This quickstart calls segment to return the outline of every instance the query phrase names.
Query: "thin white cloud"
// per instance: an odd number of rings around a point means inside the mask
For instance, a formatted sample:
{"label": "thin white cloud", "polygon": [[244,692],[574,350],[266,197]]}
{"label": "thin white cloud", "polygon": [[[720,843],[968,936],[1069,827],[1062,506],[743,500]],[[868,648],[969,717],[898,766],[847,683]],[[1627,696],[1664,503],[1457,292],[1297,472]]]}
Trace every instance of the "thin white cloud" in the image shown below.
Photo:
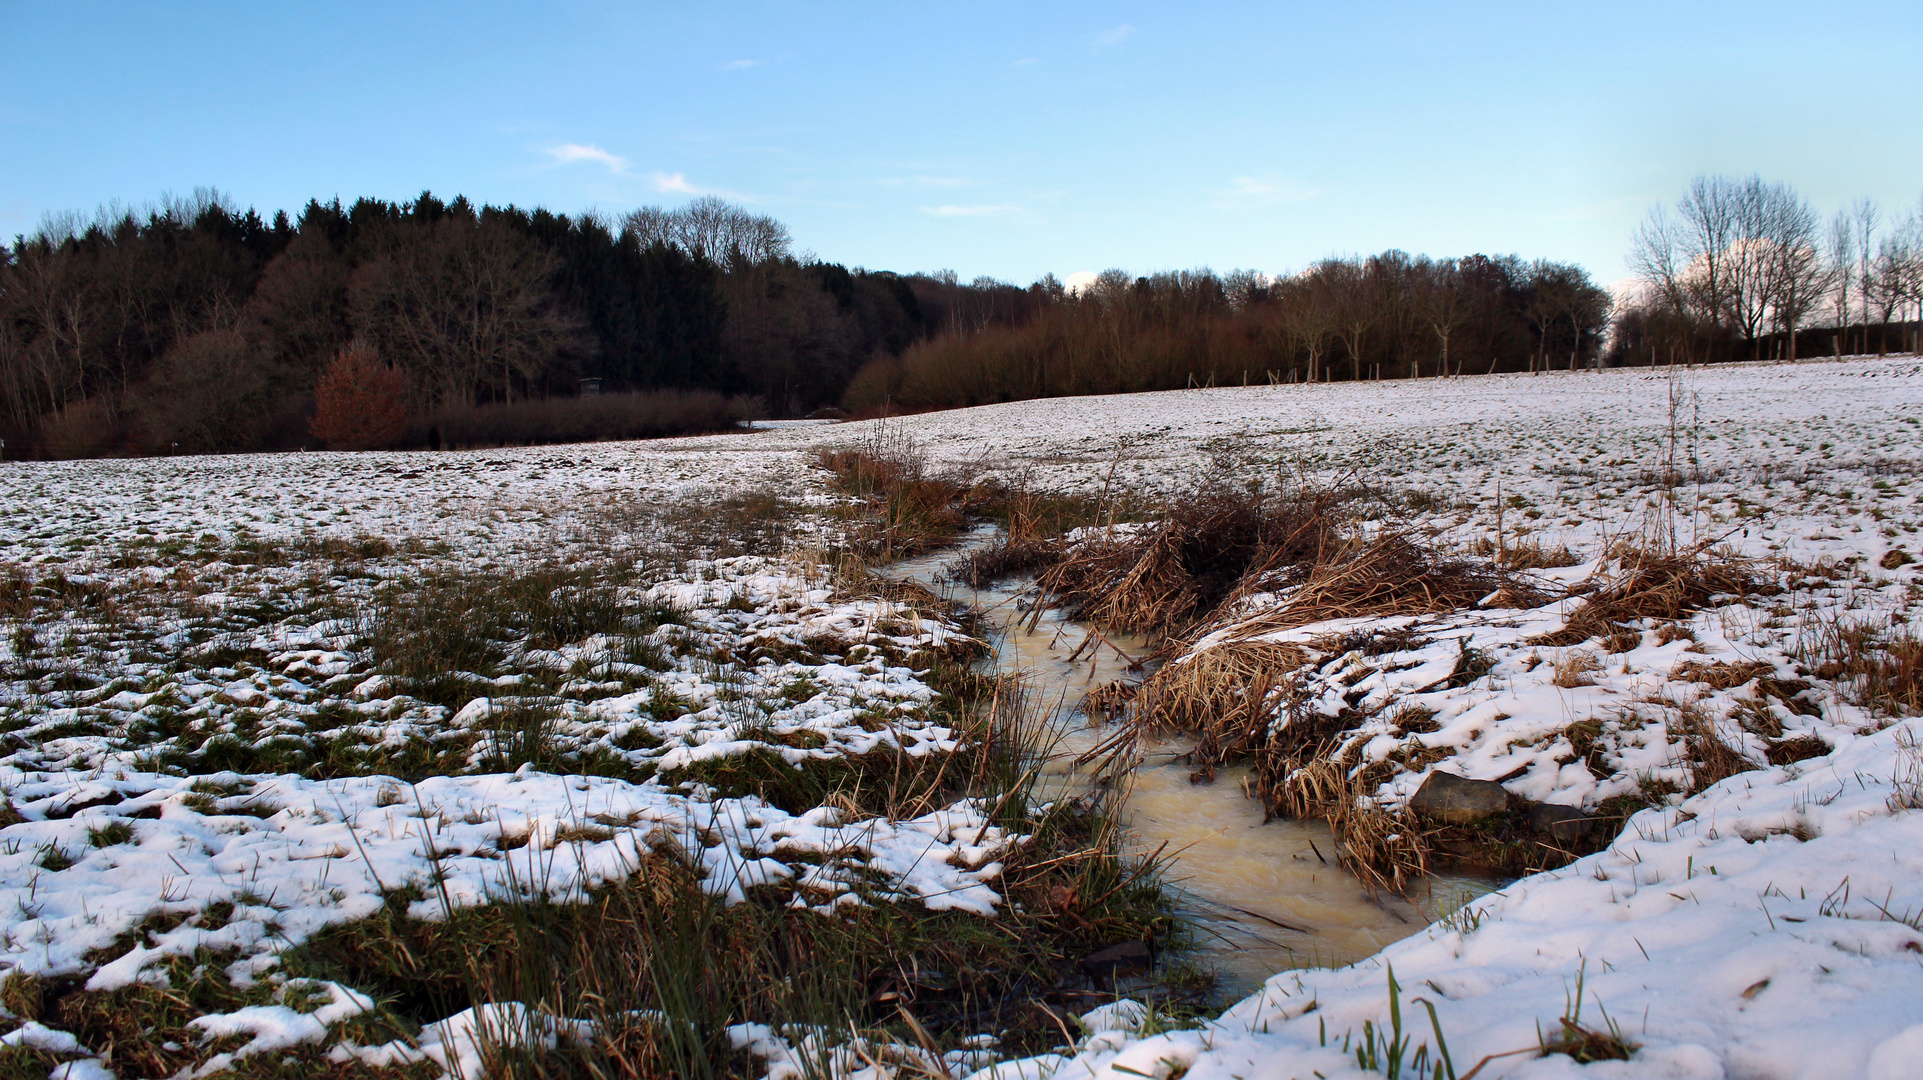
{"label": "thin white cloud", "polygon": [[719,65],[718,70],[725,71],[739,70],[762,66],[764,61],[753,59],[737,59]]}
{"label": "thin white cloud", "polygon": [[658,192],[694,195],[710,194],[706,189],[700,188],[689,182],[682,172],[669,173],[653,172],[648,179]]}
{"label": "thin white cloud", "polygon": [[648,182],[658,193],[697,196],[716,196],[734,202],[750,205],[759,205],[762,200],[731,190],[697,185],[680,172],[670,173],[657,171],[649,174]]}
{"label": "thin white cloud", "polygon": [[1010,66],[1031,66],[1040,64],[1043,61],[1038,57],[1028,57],[1012,61]]}
{"label": "thin white cloud", "polygon": [[1226,208],[1238,208],[1254,205],[1302,201],[1320,195],[1320,190],[1273,177],[1239,176],[1231,178],[1229,187],[1216,193],[1218,206]]}
{"label": "thin white cloud", "polygon": [[1118,46],[1136,33],[1137,29],[1131,24],[1123,24],[1111,29],[1094,34],[1090,39],[1094,48],[1109,48]]}
{"label": "thin white cloud", "polygon": [[591,143],[586,145],[566,143],[545,150],[554,159],[553,164],[559,166],[585,161],[600,163],[616,174],[625,172],[628,163],[625,158],[602,149]]}
{"label": "thin white cloud", "polygon": [[921,213],[944,217],[975,217],[995,215],[1019,210],[1017,205],[957,205],[949,204],[933,207],[920,207]]}

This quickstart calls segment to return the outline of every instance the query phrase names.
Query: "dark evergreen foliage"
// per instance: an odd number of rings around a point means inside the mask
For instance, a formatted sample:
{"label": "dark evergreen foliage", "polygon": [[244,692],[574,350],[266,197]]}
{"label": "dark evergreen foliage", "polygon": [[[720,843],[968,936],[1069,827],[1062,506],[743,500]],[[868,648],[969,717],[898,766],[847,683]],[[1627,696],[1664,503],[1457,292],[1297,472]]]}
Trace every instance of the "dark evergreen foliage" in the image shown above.
{"label": "dark evergreen foliage", "polygon": [[270,222],[208,190],[143,211],[102,211],[92,222],[58,222],[0,251],[0,432],[12,455],[52,456],[115,451],[234,450],[305,444],[315,385],[328,363],[356,338],[409,369],[411,411],[573,395],[584,378],[599,379],[602,391],[696,390],[761,399],[770,408],[797,414],[837,402],[854,370],[874,356],[896,354],[931,331],[912,286],[900,277],[789,259],[783,236],[758,263],[735,251],[722,261],[602,218],[441,200],[427,191],[411,202],[311,200],[294,219],[278,212]]}

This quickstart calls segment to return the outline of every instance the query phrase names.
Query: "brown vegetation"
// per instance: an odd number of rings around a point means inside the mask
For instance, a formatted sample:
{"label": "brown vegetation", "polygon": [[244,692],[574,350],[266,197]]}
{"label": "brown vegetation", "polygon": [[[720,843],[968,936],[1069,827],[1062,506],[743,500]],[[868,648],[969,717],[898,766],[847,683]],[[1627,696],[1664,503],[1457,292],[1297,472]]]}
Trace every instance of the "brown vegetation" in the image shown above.
{"label": "brown vegetation", "polygon": [[395,444],[406,426],[406,375],[382,362],[371,347],[352,342],[338,353],[316,385],[316,412],[308,428],[331,449],[358,450],[382,448]]}
{"label": "brown vegetation", "polygon": [[864,368],[847,387],[846,404],[855,411],[963,406],[1027,398],[1260,383],[1433,376],[1573,367],[1596,357],[1610,302],[1581,269],[1569,265],[1480,256],[1437,260],[1391,251],[1364,259],[1328,259],[1291,278],[1273,279],[1245,271],[1221,277],[1206,270],[1133,278],[1108,270],[1088,289],[1071,295],[1050,277],[1032,287],[1016,313],[941,334]]}
{"label": "brown vegetation", "polygon": [[504,404],[446,407],[413,419],[400,442],[408,446],[473,447],[527,445],[658,438],[725,431],[735,428],[743,413],[755,412],[754,403],[703,391],[660,390],[541,399]]}

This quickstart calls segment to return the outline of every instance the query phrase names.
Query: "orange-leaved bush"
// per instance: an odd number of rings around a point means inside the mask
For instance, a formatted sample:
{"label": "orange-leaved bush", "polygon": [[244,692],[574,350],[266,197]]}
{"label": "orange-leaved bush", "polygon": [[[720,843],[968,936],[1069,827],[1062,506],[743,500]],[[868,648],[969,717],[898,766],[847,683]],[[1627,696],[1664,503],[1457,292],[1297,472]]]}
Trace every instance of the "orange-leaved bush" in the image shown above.
{"label": "orange-leaved bush", "polygon": [[386,447],[398,441],[404,431],[407,415],[405,399],[408,383],[404,372],[383,362],[372,347],[352,342],[339,352],[321,376],[316,388],[316,411],[308,430],[333,449],[357,450]]}

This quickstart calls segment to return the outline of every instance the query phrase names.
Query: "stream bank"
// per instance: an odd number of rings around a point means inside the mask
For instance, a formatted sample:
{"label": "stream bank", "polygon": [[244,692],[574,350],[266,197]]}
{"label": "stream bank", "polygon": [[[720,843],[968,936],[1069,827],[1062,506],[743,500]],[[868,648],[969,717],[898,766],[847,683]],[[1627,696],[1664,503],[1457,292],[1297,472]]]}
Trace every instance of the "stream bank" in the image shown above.
{"label": "stream bank", "polygon": [[1327,824],[1317,820],[1265,819],[1260,803],[1244,794],[1245,768],[1220,768],[1211,782],[1196,782],[1185,760],[1192,744],[1176,738],[1138,744],[1131,767],[1098,777],[1079,759],[1102,752],[1119,731],[1083,709],[1088,691],[1120,679],[1139,678],[1152,643],[1129,635],[1101,634],[1050,606],[1036,612],[1037,592],[1028,580],[1012,580],[977,589],[959,585],[946,572],[957,560],[997,542],[998,528],[985,524],[963,535],[958,546],[890,564],[883,572],[892,579],[913,582],[976,611],[993,649],[990,661],[998,673],[1017,676],[1031,698],[1042,703],[1055,738],[1042,767],[1044,787],[1077,794],[1096,784],[1110,784],[1121,794],[1133,852],[1147,854],[1161,849],[1174,856],[1171,880],[1177,912],[1193,931],[1189,942],[1162,962],[1191,965],[1215,975],[1217,1000],[1236,1001],[1278,971],[1301,966],[1338,966],[1365,958],[1495,885],[1485,879],[1455,875],[1434,875],[1415,899],[1370,890],[1335,862],[1335,845]]}

